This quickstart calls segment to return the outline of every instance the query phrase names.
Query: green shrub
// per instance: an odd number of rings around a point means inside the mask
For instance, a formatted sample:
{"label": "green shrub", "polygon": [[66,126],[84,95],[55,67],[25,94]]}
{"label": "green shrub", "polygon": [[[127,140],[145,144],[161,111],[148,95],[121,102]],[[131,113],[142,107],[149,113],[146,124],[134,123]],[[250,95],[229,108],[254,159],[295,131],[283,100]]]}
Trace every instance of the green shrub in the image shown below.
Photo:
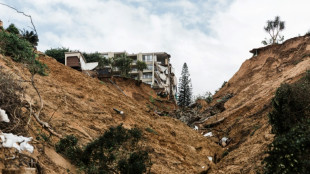
{"label": "green shrub", "polygon": [[69,135],[59,141],[55,146],[56,152],[59,153],[63,154],[65,156],[71,161],[75,164],[79,164],[80,162],[80,156],[82,153],[83,152],[81,148],[77,146],[78,139],[73,135]]}
{"label": "green shrub", "polygon": [[225,86],[227,83],[227,81],[224,81],[221,87],[221,88],[225,87]]}
{"label": "green shrub", "polygon": [[87,173],[124,173],[135,174],[144,173],[151,166],[151,162],[149,157],[148,152],[138,145],[139,139],[140,141],[142,137],[142,133],[140,129],[136,128],[130,129],[131,130],[126,129],[121,125],[116,127],[112,127],[101,136],[95,140],[89,143],[85,146],[83,150],[77,146],[78,139],[73,136],[68,136],[57,143],[56,147],[56,151],[62,154],[72,161],[73,163],[77,165]]}
{"label": "green shrub", "polygon": [[33,31],[32,31],[23,30],[21,34],[22,34],[22,38],[26,40],[27,40],[35,49],[38,44],[39,40],[37,33],[36,35]]}
{"label": "green shrub", "polygon": [[25,40],[19,38],[17,35],[10,33],[2,31],[0,31],[0,40],[1,44],[0,45],[1,49],[1,53],[7,56],[10,56],[14,61],[26,63],[31,61],[35,55],[34,54],[31,46],[30,43]]}
{"label": "green shrub", "polygon": [[19,30],[14,24],[10,24],[6,30],[8,32],[16,35],[20,34],[19,31]]}
{"label": "green shrub", "polygon": [[37,73],[41,75],[46,75],[47,66],[37,60],[36,59],[36,54],[35,54],[32,46],[28,41],[21,38],[17,35],[12,33],[9,33],[4,31],[0,31],[0,53],[11,57],[14,61],[23,63],[27,65],[29,70],[32,74],[36,74]]}
{"label": "green shrub", "polygon": [[310,169],[310,137],[309,138],[310,130],[310,119],[304,121],[304,123],[297,125],[290,129],[287,133],[282,135],[276,136],[273,142],[269,147],[268,154],[270,155],[264,159],[264,163],[266,163],[265,170],[265,174],[280,173],[282,174],[287,173],[307,173]]}
{"label": "green shrub", "polygon": [[227,150],[225,150],[222,155],[222,159],[223,158],[229,154],[229,151]]}
{"label": "green shrub", "polygon": [[48,50],[45,51],[45,54],[56,59],[59,62],[63,64],[65,64],[65,52],[70,52],[69,48],[65,48],[63,47],[61,48],[52,48]]}
{"label": "green shrub", "polygon": [[144,129],[147,130],[145,131],[152,133],[157,134],[155,135],[159,134],[153,129],[148,127]]}
{"label": "green shrub", "polygon": [[267,152],[268,156],[264,159],[265,169],[265,174],[278,173],[307,173],[310,169],[310,136],[309,138],[310,130],[310,72],[307,71],[306,75],[294,84],[283,84],[277,89],[275,97],[272,99],[273,109],[269,114],[269,121],[272,127],[272,131],[275,135],[274,141],[270,144]]}
{"label": "green shrub", "polygon": [[56,148],[56,152],[58,153],[62,153],[66,151],[68,147],[75,146],[77,145],[78,139],[73,135],[69,135],[59,141],[56,145],[55,148]]}
{"label": "green shrub", "polygon": [[272,100],[273,110],[269,114],[269,120],[272,127],[272,133],[277,134],[281,134],[285,133],[294,125],[298,123],[308,114],[309,110],[306,106],[310,104],[310,85],[306,75],[302,80],[296,83],[291,85],[287,84],[283,84],[277,89],[275,97]]}
{"label": "green shrub", "polygon": [[43,76],[47,76],[48,66],[46,64],[39,62],[41,61],[35,60],[34,61],[34,62],[28,65],[28,67],[29,71],[33,74],[38,74]]}
{"label": "green shrub", "polygon": [[143,151],[138,151],[140,152],[135,152],[131,154],[130,155],[129,159],[121,159],[118,163],[118,168],[121,174],[139,174],[143,173],[147,171],[147,167],[145,164],[145,162],[150,160],[147,152]]}
{"label": "green shrub", "polygon": [[90,53],[82,52],[84,53],[82,53],[84,57],[87,62],[98,62],[103,59],[103,58],[102,54],[98,52]]}
{"label": "green shrub", "polygon": [[155,101],[153,97],[151,96],[150,95],[149,100],[152,104],[155,104]]}

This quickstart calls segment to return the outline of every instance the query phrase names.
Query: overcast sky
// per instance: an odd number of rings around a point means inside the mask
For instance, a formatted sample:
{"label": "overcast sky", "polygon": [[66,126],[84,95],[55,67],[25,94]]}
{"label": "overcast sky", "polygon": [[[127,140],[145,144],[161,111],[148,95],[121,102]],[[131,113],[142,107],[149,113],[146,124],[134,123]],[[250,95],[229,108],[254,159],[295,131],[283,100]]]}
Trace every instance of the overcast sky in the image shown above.
{"label": "overcast sky", "polygon": [[[183,63],[187,62],[191,76],[194,94],[201,94],[207,91],[213,92],[221,86],[223,82],[229,80],[245,60],[251,57],[249,51],[253,48],[262,46],[261,41],[269,35],[262,30],[268,19],[273,19],[278,14],[286,23],[286,28],[283,34],[286,39],[300,35],[304,35],[310,28],[309,0],[189,0],[59,0],[0,0],[0,2],[13,6],[26,13],[31,15],[38,32],[40,41],[38,48],[41,52],[49,48],[66,47],[87,52],[127,51],[128,53],[151,52],[168,52],[171,56],[171,63],[176,70],[176,74],[179,79]],[[0,5],[0,18],[6,27],[12,22],[19,28],[29,29],[30,23],[29,19],[6,7]]]}

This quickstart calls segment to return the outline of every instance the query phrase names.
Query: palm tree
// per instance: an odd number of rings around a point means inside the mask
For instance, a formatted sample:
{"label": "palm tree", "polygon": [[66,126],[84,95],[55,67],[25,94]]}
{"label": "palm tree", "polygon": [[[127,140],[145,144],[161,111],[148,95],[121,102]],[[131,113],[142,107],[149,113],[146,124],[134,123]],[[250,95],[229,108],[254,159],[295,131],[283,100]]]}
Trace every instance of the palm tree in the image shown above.
{"label": "palm tree", "polygon": [[119,57],[118,57],[114,60],[115,64],[115,65],[120,71],[122,76],[127,77],[128,77],[129,73],[131,69],[130,64],[131,66],[132,60],[132,59],[127,57],[125,54],[123,54]]}
{"label": "palm tree", "polygon": [[140,72],[143,72],[144,69],[147,69],[147,64],[145,62],[138,60],[136,64],[137,68],[138,72],[139,71],[138,79],[140,82]]}

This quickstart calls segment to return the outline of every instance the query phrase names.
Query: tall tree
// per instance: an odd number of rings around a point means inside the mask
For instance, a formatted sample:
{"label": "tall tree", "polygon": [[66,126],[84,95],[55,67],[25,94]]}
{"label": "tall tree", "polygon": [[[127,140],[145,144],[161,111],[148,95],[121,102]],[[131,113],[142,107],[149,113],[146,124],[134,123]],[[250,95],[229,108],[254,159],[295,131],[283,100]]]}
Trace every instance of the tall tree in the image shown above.
{"label": "tall tree", "polygon": [[[137,65],[137,69],[139,72],[143,72],[144,69],[147,69],[147,64],[143,61],[138,60],[136,64]],[[138,80],[140,80],[140,73],[138,76]]]}
{"label": "tall tree", "polygon": [[104,57],[100,59],[99,58],[98,64],[98,68],[103,69],[107,66],[111,65],[110,64],[110,59]]}
{"label": "tall tree", "polygon": [[130,69],[131,71],[131,66],[130,66],[132,62],[132,59],[127,57],[125,54],[123,54],[119,57],[116,57],[114,61],[115,65],[115,67],[117,67],[120,71],[121,72],[121,76],[128,77],[129,75]]}
{"label": "tall tree", "polygon": [[190,76],[188,69],[188,67],[186,63],[184,63],[182,69],[182,71],[181,76],[179,81],[178,96],[178,105],[182,107],[188,106],[191,103],[192,99],[192,86]]}
{"label": "tall tree", "polygon": [[263,41],[262,42],[264,45],[273,44],[280,42],[284,40],[284,36],[282,36],[281,37],[280,32],[285,29],[285,22],[280,20],[280,17],[278,16],[276,16],[274,20],[268,20],[267,22],[267,26],[264,27],[265,31],[269,34],[271,38],[268,40],[266,39]]}

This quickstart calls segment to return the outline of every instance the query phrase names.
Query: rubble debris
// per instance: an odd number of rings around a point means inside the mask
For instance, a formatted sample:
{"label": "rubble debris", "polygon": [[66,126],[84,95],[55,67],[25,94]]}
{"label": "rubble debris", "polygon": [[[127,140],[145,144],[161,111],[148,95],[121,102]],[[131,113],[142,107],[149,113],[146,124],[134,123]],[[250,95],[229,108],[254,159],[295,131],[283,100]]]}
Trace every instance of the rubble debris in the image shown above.
{"label": "rubble debris", "polygon": [[204,124],[204,128],[210,128],[215,126],[223,122],[225,122],[223,121],[227,118],[222,118],[218,120],[217,120],[214,122],[208,124]]}
{"label": "rubble debris", "polygon": [[124,113],[124,112],[119,110],[115,108],[112,109],[118,113],[118,114],[123,115]]}
{"label": "rubble debris", "polygon": [[27,142],[30,142],[32,139],[32,137],[28,137],[18,136],[11,133],[2,133],[1,131],[0,135],[1,141],[2,139],[2,144],[0,144],[0,147],[10,148],[14,147],[16,149],[21,153],[23,151],[27,151],[31,153],[33,153],[34,147]]}
{"label": "rubble debris", "polygon": [[212,132],[209,132],[203,135],[206,137],[212,137],[213,136]]}
{"label": "rubble debris", "polygon": [[0,108],[0,122],[8,122],[6,123],[10,122],[10,121],[7,114],[6,114],[5,110],[4,110]]}
{"label": "rubble debris", "polygon": [[225,137],[223,137],[220,141],[220,145],[223,147],[227,146],[229,144],[230,140],[229,138]]}
{"label": "rubble debris", "polygon": [[[176,111],[172,114],[170,114],[170,116],[178,119],[187,124],[188,126],[193,127],[193,126],[198,124],[202,124],[207,120],[212,117],[224,111],[225,111],[225,109],[224,105],[228,100],[234,96],[234,94],[233,93],[229,93],[217,100],[217,101],[214,105],[209,107],[202,111],[201,110],[201,106],[199,103],[195,103],[191,104],[188,108],[182,109]],[[208,126],[212,127],[217,125],[224,121],[224,120],[221,119],[217,122],[213,124],[204,126],[205,128],[209,128]]]}

